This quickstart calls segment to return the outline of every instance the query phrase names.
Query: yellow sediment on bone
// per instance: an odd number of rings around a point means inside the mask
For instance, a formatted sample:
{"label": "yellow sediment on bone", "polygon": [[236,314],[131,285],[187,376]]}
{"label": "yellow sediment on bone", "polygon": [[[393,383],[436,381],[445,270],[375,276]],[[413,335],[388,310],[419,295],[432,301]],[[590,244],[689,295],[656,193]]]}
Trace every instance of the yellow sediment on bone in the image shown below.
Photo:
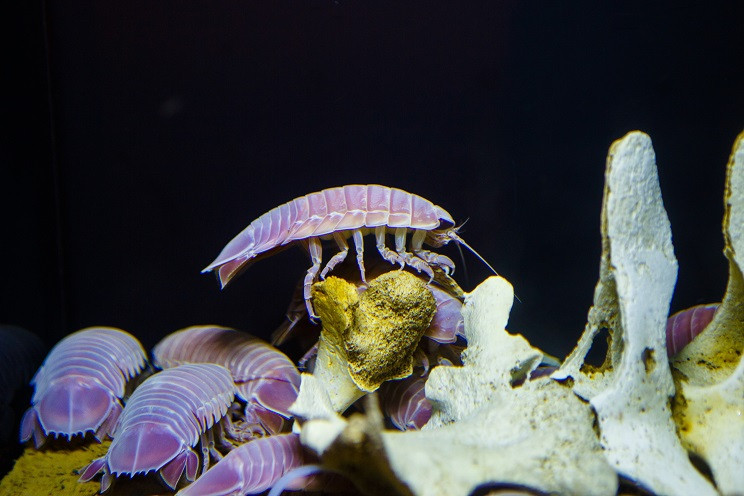
{"label": "yellow sediment on bone", "polygon": [[383,418],[376,395],[370,395],[365,398],[365,414],[355,413],[350,416],[344,429],[323,454],[323,462],[324,466],[348,475],[361,487],[365,487],[365,494],[374,495],[399,496],[412,496],[411,491],[401,482],[397,478],[390,466],[390,462],[386,455],[382,437],[382,432],[384,428]]}
{"label": "yellow sediment on bone", "polygon": [[376,390],[384,381],[408,377],[413,371],[413,355],[418,343],[429,326],[436,310],[435,299],[422,280],[409,273],[401,271],[394,271],[382,275],[370,283],[368,289],[361,295],[359,305],[355,310],[355,324],[345,341],[346,350],[351,376],[359,387],[364,390]]}
{"label": "yellow sediment on bone", "polygon": [[[83,442],[76,438],[69,443],[59,440],[53,440],[39,451],[28,445],[22,455],[17,459],[13,468],[0,482],[0,495],[5,496],[53,496],[94,496],[100,491],[100,475],[91,481],[83,483],[78,482],[80,472],[92,461],[105,455],[110,445],[110,439],[100,443],[90,440]],[[144,496],[148,495],[173,494],[155,478],[139,476],[133,479],[124,476],[117,480],[113,488],[108,492],[106,496],[120,496],[136,494]]]}
{"label": "yellow sediment on bone", "polygon": [[15,463],[13,469],[0,482],[0,495],[94,495],[100,490],[100,483],[95,480],[87,483],[78,483],[79,474],[75,472],[85,467],[94,459],[104,456],[111,442],[107,441],[101,444],[94,442],[81,443],[75,441],[66,446],[60,441],[55,441],[53,447],[37,450],[29,446]]}
{"label": "yellow sediment on bone", "polygon": [[741,272],[744,267],[744,221],[744,131],[735,142],[727,168],[723,221],[724,253],[729,263],[729,278],[724,298],[712,321],[702,333],[673,358],[671,365],[677,392],[672,403],[673,415],[682,444],[686,449],[702,458],[708,465],[722,494],[738,494],[744,480],[741,470],[741,461],[744,454],[741,441],[744,437],[744,367],[742,363],[744,350],[744,277]]}
{"label": "yellow sediment on bone", "polygon": [[744,161],[742,157],[744,146],[744,131],[736,139],[727,167],[726,180],[724,195],[724,216],[722,227],[724,242],[724,253],[729,263],[729,278],[724,298],[714,318],[704,331],[675,357],[672,364],[677,374],[683,381],[700,386],[710,385],[723,381],[736,369],[744,352],[744,278],[742,274],[742,253],[737,253],[737,248],[741,251],[744,228],[742,224],[744,217]]}
{"label": "yellow sediment on bone", "polygon": [[[731,374],[740,362],[744,348],[744,280],[740,269],[733,260],[729,262],[729,281],[723,301],[713,320],[704,331],[672,359],[673,370],[685,380],[698,385],[708,385],[721,381]],[[730,253],[727,241],[725,253]]]}
{"label": "yellow sediment on bone", "polygon": [[413,354],[419,341],[430,324],[436,310],[436,304],[433,296],[422,280],[411,274],[403,271],[393,271],[382,275],[369,283],[368,289],[359,296],[355,286],[339,278],[331,277],[313,286],[313,304],[321,319],[323,325],[320,347],[325,347],[328,354],[319,352],[319,357],[326,357],[330,360],[341,358],[346,361],[349,375],[360,390],[368,392],[376,390],[384,381],[410,376],[413,369]]}

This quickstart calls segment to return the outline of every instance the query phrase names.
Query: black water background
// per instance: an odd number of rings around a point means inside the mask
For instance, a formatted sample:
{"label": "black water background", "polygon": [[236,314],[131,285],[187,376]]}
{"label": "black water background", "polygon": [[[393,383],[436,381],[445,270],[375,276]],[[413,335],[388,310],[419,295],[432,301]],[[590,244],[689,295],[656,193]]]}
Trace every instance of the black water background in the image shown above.
{"label": "black water background", "polygon": [[[513,284],[522,301],[514,306],[509,327],[558,357],[568,353],[582,331],[598,272],[600,211],[605,156],[611,141],[636,128],[651,134],[681,273],[671,310],[720,299],[727,279],[720,232],[724,169],[734,138],[744,127],[744,39],[739,2],[712,2],[696,8],[678,7],[676,2],[419,2],[294,1],[269,2],[16,2],[2,17],[6,58],[2,72],[5,130],[0,137],[0,260],[0,321],[28,328],[52,344],[73,330],[92,325],[112,325],[131,331],[149,347],[165,334],[190,324],[213,323],[235,326],[265,337],[281,320],[293,287],[310,262],[299,248],[258,263],[222,293],[213,278],[199,273],[232,237],[259,214],[294,197],[337,184],[379,182],[418,193],[445,207],[459,220],[469,219],[464,237]],[[489,272],[468,255],[469,290]]]}

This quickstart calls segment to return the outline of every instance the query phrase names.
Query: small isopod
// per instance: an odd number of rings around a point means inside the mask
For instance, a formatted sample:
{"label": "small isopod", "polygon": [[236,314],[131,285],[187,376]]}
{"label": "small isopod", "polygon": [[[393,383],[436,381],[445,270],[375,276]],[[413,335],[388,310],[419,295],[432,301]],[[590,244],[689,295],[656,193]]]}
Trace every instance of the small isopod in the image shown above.
{"label": "small isopod", "polygon": [[702,332],[712,320],[720,304],[719,303],[698,305],[678,312],[669,317],[667,321],[666,332],[667,352],[670,357],[678,353],[698,335]]}
{"label": "small isopod", "polygon": [[291,433],[269,436],[252,440],[233,450],[194,483],[179,491],[178,496],[219,496],[259,494],[267,490],[286,473],[302,465],[303,461],[303,453],[298,434]]}
{"label": "small isopod", "polygon": [[416,356],[414,373],[407,378],[385,382],[379,389],[380,405],[384,415],[389,418],[394,427],[400,430],[418,430],[429,421],[432,413],[432,405],[426,397],[425,392],[425,385],[432,366],[462,366],[461,355],[464,347],[452,344],[441,344],[434,341],[425,344],[420,343]]}
{"label": "small isopod", "polygon": [[135,390],[124,409],[114,432],[113,441],[104,457],[92,461],[83,471],[79,480],[86,483],[102,470],[101,492],[106,492],[117,476],[145,474],[155,470],[170,488],[175,489],[183,474],[190,482],[196,478],[200,459],[193,448],[201,443],[203,472],[208,468],[210,455],[217,458],[221,456],[213,447],[215,429],[229,422],[226,415],[236,392],[230,371],[220,365],[207,363],[181,365],[158,373],[148,378]]}
{"label": "small isopod", "polygon": [[[424,244],[437,248],[454,241],[470,250],[495,272],[492,267],[459,236],[452,216],[445,210],[420,196],[395,188],[373,184],[369,185],[349,185],[327,189],[300,197],[273,209],[256,219],[226,245],[219,255],[203,272],[214,271],[223,287],[254,262],[298,242],[307,247],[313,264],[305,276],[303,294],[308,313],[313,318],[317,318],[310,303],[311,287],[318,275],[322,278],[346,258],[349,250],[347,239],[352,237],[362,281],[366,283],[363,255],[363,235],[374,233],[378,250],[382,258],[393,264],[408,265],[434,279],[433,268],[438,267],[448,273],[454,270],[454,263],[447,257],[422,248]],[[334,239],[340,251],[330,258],[321,271],[322,256],[321,239]],[[395,239],[395,252],[386,246],[387,229],[392,229]],[[406,235],[412,233],[410,245],[412,251],[406,251]]]}
{"label": "small isopod", "polygon": [[157,344],[153,350],[153,365],[165,369],[188,363],[216,363],[228,369],[232,374],[238,397],[246,403],[241,422],[235,426],[247,440],[257,435],[274,434],[282,429],[285,418],[290,418],[289,407],[296,399],[300,383],[300,374],[290,359],[280,351],[264,341],[244,332],[220,326],[210,325],[189,327],[170,334]]}
{"label": "small isopod", "polygon": [[382,385],[379,393],[382,399],[382,409],[385,415],[389,417],[392,424],[399,430],[417,430],[427,423],[432,413],[432,405],[426,397],[424,388],[428,376],[419,376],[415,374],[404,379],[386,382]]}
{"label": "small isopod", "polygon": [[49,435],[69,438],[91,432],[99,440],[113,431],[122,409],[122,401],[128,381],[139,374],[145,367],[145,352],[138,340],[123,330],[105,327],[85,328],[68,336],[58,343],[50,352],[32,380],[35,388],[31,406],[24,415],[21,424],[20,440],[24,442],[32,438],[38,448]]}

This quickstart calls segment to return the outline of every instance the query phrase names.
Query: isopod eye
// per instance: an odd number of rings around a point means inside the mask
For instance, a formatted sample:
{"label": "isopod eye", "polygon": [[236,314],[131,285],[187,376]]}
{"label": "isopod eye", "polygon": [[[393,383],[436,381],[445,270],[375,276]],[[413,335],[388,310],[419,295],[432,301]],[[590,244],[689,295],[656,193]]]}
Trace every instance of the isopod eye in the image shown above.
{"label": "isopod eye", "polygon": [[52,388],[44,395],[37,408],[41,425],[47,433],[61,434],[70,436],[96,430],[103,423],[111,409],[114,399],[104,386],[87,378],[76,376],[67,376],[53,384]]}

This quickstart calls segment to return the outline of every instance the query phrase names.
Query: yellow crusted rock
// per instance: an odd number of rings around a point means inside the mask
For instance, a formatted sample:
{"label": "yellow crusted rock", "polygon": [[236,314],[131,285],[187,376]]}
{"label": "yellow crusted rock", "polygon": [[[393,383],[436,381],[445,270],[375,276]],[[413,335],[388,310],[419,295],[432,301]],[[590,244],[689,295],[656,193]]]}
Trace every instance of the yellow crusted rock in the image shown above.
{"label": "yellow crusted rock", "polygon": [[435,299],[422,280],[405,271],[393,271],[384,274],[370,282],[367,290],[359,296],[355,286],[341,279],[332,276],[314,285],[312,291],[314,306],[323,323],[318,358],[328,362],[328,366],[341,357],[347,362],[348,373],[356,386],[362,391],[369,392],[376,390],[383,381],[406,377],[412,373],[412,355],[419,341],[430,324],[436,310]]}
{"label": "yellow crusted rock", "polygon": [[436,310],[435,299],[422,280],[407,272],[401,271],[393,271],[382,275],[370,283],[368,289],[361,295],[359,305],[354,312],[354,324],[344,341],[351,376],[359,388],[366,391],[375,391],[384,381],[408,377],[413,371],[413,354],[422,336],[430,324]]}

